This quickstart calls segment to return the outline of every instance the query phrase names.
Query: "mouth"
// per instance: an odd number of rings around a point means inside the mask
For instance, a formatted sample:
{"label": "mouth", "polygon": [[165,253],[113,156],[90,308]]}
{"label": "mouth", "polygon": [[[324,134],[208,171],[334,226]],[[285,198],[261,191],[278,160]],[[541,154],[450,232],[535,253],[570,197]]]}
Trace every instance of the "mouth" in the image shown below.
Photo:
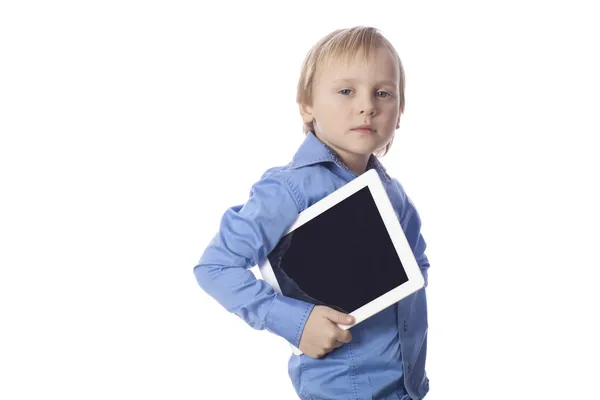
{"label": "mouth", "polygon": [[359,126],[351,129],[351,130],[363,133],[364,134],[370,134],[376,132],[376,131],[369,126],[367,125],[363,125],[365,126]]}

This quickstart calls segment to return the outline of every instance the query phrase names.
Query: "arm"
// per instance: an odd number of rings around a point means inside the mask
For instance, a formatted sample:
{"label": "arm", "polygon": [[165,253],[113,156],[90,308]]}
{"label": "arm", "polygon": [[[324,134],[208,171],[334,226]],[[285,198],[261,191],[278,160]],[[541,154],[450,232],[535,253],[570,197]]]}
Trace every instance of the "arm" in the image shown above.
{"label": "arm", "polygon": [[398,213],[400,222],[415,257],[425,280],[426,287],[428,283],[428,270],[430,266],[429,261],[425,253],[427,245],[425,240],[421,232],[421,219],[417,210],[410,198],[405,192],[401,184],[396,179],[394,181],[400,191],[402,202],[402,207]]}
{"label": "arm", "polygon": [[314,305],[309,303],[283,296],[275,292],[273,288],[263,280],[257,280],[249,269],[266,258],[298,215],[302,198],[290,185],[285,178],[272,175],[264,177],[252,187],[249,199],[245,205],[229,208],[222,218],[219,231],[202,255],[199,262],[193,269],[200,287],[230,312],[234,313],[255,329],[265,329],[282,337],[297,348],[306,321]]}

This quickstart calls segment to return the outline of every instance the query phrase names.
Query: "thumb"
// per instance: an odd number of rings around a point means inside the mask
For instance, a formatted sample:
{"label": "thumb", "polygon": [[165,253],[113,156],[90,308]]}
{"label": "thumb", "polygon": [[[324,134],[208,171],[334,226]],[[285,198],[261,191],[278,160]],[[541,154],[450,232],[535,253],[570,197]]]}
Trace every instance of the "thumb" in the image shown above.
{"label": "thumb", "polygon": [[331,322],[347,325],[351,324],[354,321],[354,317],[348,314],[343,313],[338,311],[331,308],[329,308],[327,313],[326,316]]}

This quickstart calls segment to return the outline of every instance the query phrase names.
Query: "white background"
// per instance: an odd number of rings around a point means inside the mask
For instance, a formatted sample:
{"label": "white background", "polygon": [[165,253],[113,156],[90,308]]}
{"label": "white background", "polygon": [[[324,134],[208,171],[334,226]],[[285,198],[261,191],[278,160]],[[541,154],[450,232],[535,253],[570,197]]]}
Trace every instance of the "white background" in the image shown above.
{"label": "white background", "polygon": [[335,29],[365,24],[379,28],[395,45],[407,70],[406,109],[392,151],[381,161],[402,183],[421,214],[431,267],[429,289],[430,331],[427,367],[432,386],[428,399],[600,399],[598,385],[599,225],[598,158],[600,71],[598,14],[591,2],[350,2],[238,2],[152,1],[54,2],[4,1],[0,7],[0,399],[295,399],[287,373],[288,346],[280,337],[251,328],[200,290],[192,271],[227,208],[245,202],[250,187],[268,167],[287,163],[304,137],[294,97],[301,61],[316,40]]}

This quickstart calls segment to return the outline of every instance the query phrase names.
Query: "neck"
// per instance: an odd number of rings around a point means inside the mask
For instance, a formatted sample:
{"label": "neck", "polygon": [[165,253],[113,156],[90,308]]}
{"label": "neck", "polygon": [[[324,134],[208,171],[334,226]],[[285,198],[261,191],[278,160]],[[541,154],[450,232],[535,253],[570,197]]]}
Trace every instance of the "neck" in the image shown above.
{"label": "neck", "polygon": [[365,155],[344,153],[338,151],[338,153],[345,165],[352,171],[358,175],[360,175],[366,171],[370,155]]}
{"label": "neck", "polygon": [[326,146],[333,152],[337,155],[347,168],[356,174],[360,175],[365,172],[366,172],[371,155],[372,154],[361,154],[351,153],[338,148],[326,142],[314,133],[315,136]]}

